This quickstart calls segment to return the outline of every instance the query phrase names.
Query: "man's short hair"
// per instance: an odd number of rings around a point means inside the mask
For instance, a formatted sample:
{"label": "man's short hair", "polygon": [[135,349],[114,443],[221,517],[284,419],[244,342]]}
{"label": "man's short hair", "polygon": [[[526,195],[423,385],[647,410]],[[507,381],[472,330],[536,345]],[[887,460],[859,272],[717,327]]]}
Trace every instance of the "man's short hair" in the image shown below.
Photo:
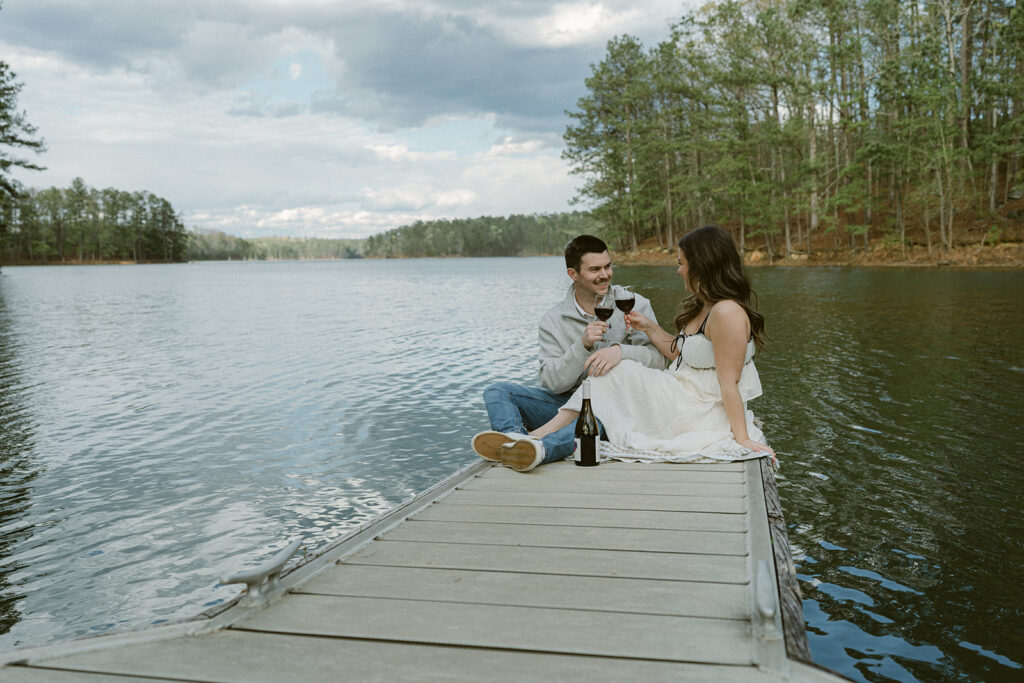
{"label": "man's short hair", "polygon": [[608,248],[604,241],[597,237],[587,234],[583,234],[576,237],[567,243],[564,250],[566,267],[575,270],[579,272],[583,256],[588,253],[595,253],[599,254],[608,251]]}

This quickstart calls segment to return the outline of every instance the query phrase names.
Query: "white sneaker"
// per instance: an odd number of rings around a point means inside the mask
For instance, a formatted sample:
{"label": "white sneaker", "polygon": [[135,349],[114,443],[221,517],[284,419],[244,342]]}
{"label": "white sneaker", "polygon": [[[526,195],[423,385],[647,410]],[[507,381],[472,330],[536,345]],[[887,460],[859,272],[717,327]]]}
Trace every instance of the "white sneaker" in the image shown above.
{"label": "white sneaker", "polygon": [[500,446],[500,460],[503,465],[520,472],[525,472],[533,469],[543,461],[545,452],[544,445],[540,440],[521,434],[510,434],[506,437],[511,437],[510,441]]}
{"label": "white sneaker", "polygon": [[502,446],[513,441],[513,436],[526,436],[521,434],[517,434],[513,435],[491,430],[478,433],[472,438],[472,445],[473,449],[477,454],[486,459],[499,462],[501,461],[501,450]]}

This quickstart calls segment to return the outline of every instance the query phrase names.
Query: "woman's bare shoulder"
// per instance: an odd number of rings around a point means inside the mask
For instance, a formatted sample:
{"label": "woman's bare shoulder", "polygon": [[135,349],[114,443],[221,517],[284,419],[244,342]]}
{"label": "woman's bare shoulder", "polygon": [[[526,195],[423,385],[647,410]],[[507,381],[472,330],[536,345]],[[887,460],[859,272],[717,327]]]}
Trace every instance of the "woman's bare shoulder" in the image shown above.
{"label": "woman's bare shoulder", "polygon": [[737,302],[733,300],[722,300],[714,304],[709,315],[708,325],[718,330],[745,335],[749,334],[749,320],[746,310]]}
{"label": "woman's bare shoulder", "polygon": [[735,318],[740,319],[744,319],[748,316],[745,310],[737,301],[725,299],[715,303],[712,308],[711,312],[719,319],[730,319]]}

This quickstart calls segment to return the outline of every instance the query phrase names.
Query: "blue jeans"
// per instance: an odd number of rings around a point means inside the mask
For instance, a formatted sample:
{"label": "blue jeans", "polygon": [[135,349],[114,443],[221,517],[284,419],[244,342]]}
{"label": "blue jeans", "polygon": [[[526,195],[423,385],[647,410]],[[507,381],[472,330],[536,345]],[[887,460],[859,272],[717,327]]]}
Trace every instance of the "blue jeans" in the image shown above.
{"label": "blue jeans", "polygon": [[[551,420],[572,394],[557,394],[541,388],[527,387],[507,382],[498,382],[484,390],[484,399],[492,430],[504,432],[526,433],[541,426]],[[547,463],[571,457],[575,448],[574,438],[575,421],[565,427],[542,438],[545,453],[543,463]]]}

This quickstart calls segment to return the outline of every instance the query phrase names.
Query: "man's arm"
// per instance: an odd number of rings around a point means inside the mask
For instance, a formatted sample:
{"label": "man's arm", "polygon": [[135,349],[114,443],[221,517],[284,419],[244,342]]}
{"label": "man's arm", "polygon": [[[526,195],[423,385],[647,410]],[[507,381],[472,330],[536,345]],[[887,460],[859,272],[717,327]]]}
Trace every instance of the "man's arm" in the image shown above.
{"label": "man's arm", "polygon": [[582,341],[582,328],[578,331],[570,329],[572,325],[567,325],[556,311],[544,317],[539,328],[539,357],[540,363],[539,380],[542,387],[556,393],[566,393],[575,388],[584,374],[583,363],[590,354],[584,347]]}
{"label": "man's arm", "polygon": [[[652,342],[644,332],[635,332],[629,336],[630,343],[621,345],[623,359],[631,359],[654,369],[664,369],[667,364],[667,360]],[[656,322],[656,318],[650,303],[645,297],[637,296],[635,310]]]}

